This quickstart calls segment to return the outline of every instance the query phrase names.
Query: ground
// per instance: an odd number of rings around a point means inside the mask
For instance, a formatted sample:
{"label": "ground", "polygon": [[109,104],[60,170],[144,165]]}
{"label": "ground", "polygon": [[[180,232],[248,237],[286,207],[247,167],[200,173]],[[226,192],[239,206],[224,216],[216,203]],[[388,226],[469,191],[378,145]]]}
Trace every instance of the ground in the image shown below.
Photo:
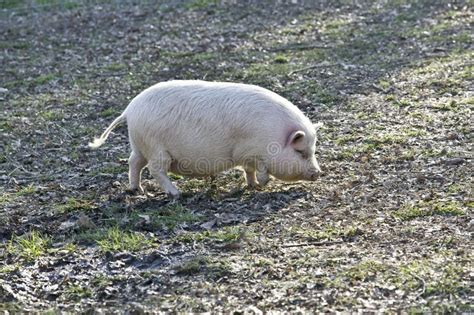
{"label": "ground", "polygon": [[[472,284],[473,181],[472,154],[473,65],[472,24],[474,15],[468,1],[341,1],[304,2],[237,4],[206,0],[170,4],[134,3],[70,6],[7,16],[1,20],[0,133],[0,310],[143,312],[167,311],[304,311],[473,312]],[[295,103],[312,121],[325,123],[319,134],[317,157],[325,173],[317,182],[284,183],[274,179],[263,191],[247,190],[240,170],[231,170],[212,179],[173,178],[185,196],[173,204],[145,171],[146,195],[127,195],[127,160],[129,152],[126,127],[117,128],[100,150],[88,150],[87,143],[102,132],[137,93],[152,84],[173,79],[198,79],[252,83],[271,89]]]}

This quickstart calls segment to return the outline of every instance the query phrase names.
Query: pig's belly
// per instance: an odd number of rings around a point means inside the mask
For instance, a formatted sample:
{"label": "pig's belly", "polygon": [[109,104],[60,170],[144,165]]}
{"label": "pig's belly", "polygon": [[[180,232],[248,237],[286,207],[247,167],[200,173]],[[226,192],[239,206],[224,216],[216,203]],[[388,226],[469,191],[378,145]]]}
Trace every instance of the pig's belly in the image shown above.
{"label": "pig's belly", "polygon": [[182,157],[183,158],[173,160],[170,167],[171,172],[179,175],[195,177],[203,177],[216,174],[236,166],[234,162],[231,158],[214,159],[204,158],[193,159]]}

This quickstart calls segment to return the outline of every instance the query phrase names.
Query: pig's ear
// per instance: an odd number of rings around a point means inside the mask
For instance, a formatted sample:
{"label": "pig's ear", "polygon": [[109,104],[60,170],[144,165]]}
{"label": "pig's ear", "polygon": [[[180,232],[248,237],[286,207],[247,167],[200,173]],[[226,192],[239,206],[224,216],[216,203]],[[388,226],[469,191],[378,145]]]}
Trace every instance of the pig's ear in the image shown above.
{"label": "pig's ear", "polygon": [[303,140],[305,136],[305,132],[300,130],[296,131],[293,131],[290,135],[288,139],[287,144],[292,146],[294,149],[299,150],[303,149],[304,147],[304,145]]}
{"label": "pig's ear", "polygon": [[324,124],[321,122],[319,122],[312,125],[314,126],[314,127],[317,132],[322,126],[323,128]]}

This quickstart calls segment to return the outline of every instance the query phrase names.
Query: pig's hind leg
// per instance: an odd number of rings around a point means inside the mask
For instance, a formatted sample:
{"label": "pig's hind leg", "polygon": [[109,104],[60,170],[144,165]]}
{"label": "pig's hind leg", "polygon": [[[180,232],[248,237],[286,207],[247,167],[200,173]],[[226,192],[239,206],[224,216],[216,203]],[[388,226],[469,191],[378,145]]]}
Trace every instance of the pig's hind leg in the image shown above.
{"label": "pig's hind leg", "polygon": [[129,182],[131,191],[138,191],[143,194],[143,189],[141,185],[141,177],[142,169],[147,165],[147,161],[143,155],[136,150],[133,150],[130,156],[129,161]]}
{"label": "pig's hind leg", "polygon": [[263,163],[259,161],[259,162],[252,164],[246,165],[244,168],[248,187],[252,189],[256,188],[260,188],[266,185],[270,179],[267,168],[265,167]]}
{"label": "pig's hind leg", "polygon": [[150,160],[148,164],[148,168],[153,177],[155,178],[161,187],[167,194],[171,199],[177,199],[181,196],[179,191],[167,175],[169,169],[172,161],[171,157],[164,151],[158,151]]}

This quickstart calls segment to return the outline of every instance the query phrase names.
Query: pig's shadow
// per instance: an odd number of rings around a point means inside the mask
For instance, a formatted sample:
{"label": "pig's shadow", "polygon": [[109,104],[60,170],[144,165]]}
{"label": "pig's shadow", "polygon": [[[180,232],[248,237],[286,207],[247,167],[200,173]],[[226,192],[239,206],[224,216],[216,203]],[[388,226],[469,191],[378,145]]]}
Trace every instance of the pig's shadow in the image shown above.
{"label": "pig's shadow", "polygon": [[148,214],[152,213],[158,217],[162,216],[164,221],[176,220],[179,225],[180,217],[184,218],[190,215],[193,218],[192,223],[185,220],[185,230],[195,231],[210,227],[229,226],[259,221],[266,216],[276,213],[296,202],[300,199],[311,196],[311,192],[304,188],[296,185],[288,185],[272,191],[254,191],[243,188],[236,189],[228,193],[223,194],[219,194],[218,189],[203,191],[196,194],[184,193],[182,198],[178,201],[171,201],[163,194],[157,194],[156,196],[145,199],[143,198],[133,203],[131,210],[138,214]]}

